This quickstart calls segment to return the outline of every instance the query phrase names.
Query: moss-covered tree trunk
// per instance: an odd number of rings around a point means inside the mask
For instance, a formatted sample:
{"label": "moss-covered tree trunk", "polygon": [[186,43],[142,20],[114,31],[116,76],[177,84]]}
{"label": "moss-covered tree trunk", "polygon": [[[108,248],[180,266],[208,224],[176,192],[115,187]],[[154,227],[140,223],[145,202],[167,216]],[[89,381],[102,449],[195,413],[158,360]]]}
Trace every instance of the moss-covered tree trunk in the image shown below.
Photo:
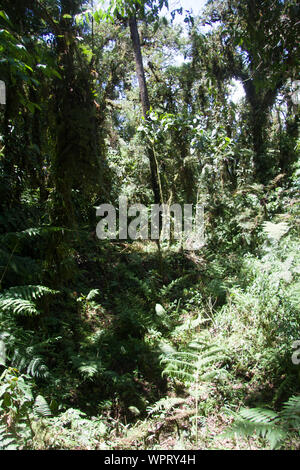
{"label": "moss-covered tree trunk", "polygon": [[60,33],[57,37],[57,50],[59,71],[62,77],[56,81],[55,100],[56,130],[56,147],[54,163],[54,175],[55,191],[53,217],[53,222],[58,225],[72,228],[81,220],[80,208],[78,204],[78,198],[84,206],[92,204],[90,197],[91,193],[96,193],[100,186],[100,176],[99,165],[96,112],[92,90],[92,78],[90,72],[90,64],[81,56],[76,44],[76,31],[70,18],[76,13],[74,2],[64,1],[62,5],[61,19],[59,27]]}

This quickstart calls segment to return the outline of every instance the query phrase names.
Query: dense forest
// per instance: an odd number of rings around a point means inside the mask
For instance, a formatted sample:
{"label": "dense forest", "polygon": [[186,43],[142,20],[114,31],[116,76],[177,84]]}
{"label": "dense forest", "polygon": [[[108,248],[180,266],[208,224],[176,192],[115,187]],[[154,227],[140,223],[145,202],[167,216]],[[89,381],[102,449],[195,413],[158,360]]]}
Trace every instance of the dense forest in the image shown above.
{"label": "dense forest", "polygon": [[[113,0],[106,2],[75,0],[0,0],[0,450],[213,450],[300,449],[300,267],[299,50],[298,46],[300,7],[296,0],[208,0],[199,15],[167,0]],[[164,213],[159,212],[158,237],[144,237],[141,224],[136,237],[122,236],[120,196],[134,208],[147,207],[146,222],[152,207],[204,207],[204,242],[195,249],[176,236],[175,217],[170,208],[169,238],[163,232]],[[110,206],[117,209],[115,236],[99,237],[99,224]],[[128,211],[128,222],[133,223],[138,211]]]}

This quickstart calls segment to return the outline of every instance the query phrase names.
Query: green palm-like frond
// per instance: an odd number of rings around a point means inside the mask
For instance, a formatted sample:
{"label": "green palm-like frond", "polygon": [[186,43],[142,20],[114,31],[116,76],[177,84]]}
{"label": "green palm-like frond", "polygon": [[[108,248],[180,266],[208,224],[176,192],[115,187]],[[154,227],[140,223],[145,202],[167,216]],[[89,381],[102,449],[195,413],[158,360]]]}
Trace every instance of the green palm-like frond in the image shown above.
{"label": "green palm-like frond", "polygon": [[281,419],[291,422],[292,425],[300,430],[300,396],[293,396],[289,398],[289,399],[283,406],[283,408],[280,414]]}
{"label": "green palm-like frond", "polygon": [[34,357],[29,363],[27,367],[27,372],[30,376],[39,378],[41,377],[46,378],[49,374],[48,368],[45,364],[43,358],[39,357]]}
{"label": "green palm-like frond", "polygon": [[0,425],[0,450],[16,450],[18,447],[15,437],[9,433],[8,433],[5,425]]}
{"label": "green palm-like frond", "polygon": [[236,436],[236,435],[247,438],[253,436],[254,432],[255,433],[262,438],[268,441],[271,449],[273,450],[279,447],[281,442],[284,440],[287,434],[285,430],[277,426],[273,423],[265,422],[255,422],[245,419],[237,419],[228,432],[223,433],[223,437],[227,437],[231,438]]}
{"label": "green palm-like frond", "polygon": [[233,437],[236,435],[247,437],[251,436],[255,433],[269,442],[271,449],[279,448],[282,443],[287,436],[288,432],[291,428],[295,431],[300,432],[300,396],[292,396],[283,406],[282,411],[278,413],[269,409],[259,408],[246,409],[246,408],[241,409],[239,413],[230,412],[235,418],[233,425],[224,433],[224,437]]}
{"label": "green palm-like frond", "polygon": [[147,407],[147,410],[150,415],[157,413],[157,412],[166,411],[166,412],[177,406],[184,404],[186,400],[182,398],[176,397],[166,397],[168,398],[163,398],[161,399],[152,406]]}
{"label": "green palm-like frond", "polygon": [[240,413],[241,417],[254,423],[259,424],[267,424],[273,422],[273,423],[278,422],[279,418],[278,414],[275,412],[271,410],[260,408],[252,408],[250,409],[244,408],[239,411],[241,412]]}
{"label": "green palm-like frond", "polygon": [[25,314],[30,316],[39,314],[39,312],[34,301],[35,301],[46,295],[53,295],[57,293],[57,291],[52,290],[47,287],[43,286],[21,286],[13,287],[7,290],[0,294],[0,311],[10,311],[15,314]]}
{"label": "green palm-like frond", "polygon": [[[193,341],[188,347],[188,351],[171,352],[167,355],[163,355],[161,359],[161,363],[166,365],[162,374],[193,384],[196,380],[204,381],[223,376],[229,373],[222,366],[228,359],[228,355],[224,349],[218,347],[214,344],[208,344],[203,341]],[[219,374],[221,370],[224,374]]]}
{"label": "green palm-like frond", "polygon": [[22,299],[13,299],[7,298],[9,299],[0,299],[0,309],[4,311],[11,311],[15,314],[26,314],[30,316],[39,314],[39,313],[34,303],[30,301]]}
{"label": "green palm-like frond", "polygon": [[290,227],[287,223],[283,222],[276,224],[269,222],[264,222],[263,225],[263,230],[269,238],[279,241],[285,233],[287,233]]}
{"label": "green palm-like frond", "polygon": [[34,404],[33,409],[34,414],[39,417],[48,417],[52,414],[48,404],[46,400],[43,396],[39,395],[38,395],[35,400]]}

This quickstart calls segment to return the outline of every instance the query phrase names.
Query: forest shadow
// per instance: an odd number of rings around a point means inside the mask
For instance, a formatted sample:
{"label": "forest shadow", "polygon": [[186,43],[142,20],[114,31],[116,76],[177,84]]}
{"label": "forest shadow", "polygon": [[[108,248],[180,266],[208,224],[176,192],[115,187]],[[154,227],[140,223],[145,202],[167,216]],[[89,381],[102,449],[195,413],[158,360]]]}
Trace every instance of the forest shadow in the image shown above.
{"label": "forest shadow", "polygon": [[[89,306],[81,320],[81,358],[87,357],[87,364],[97,358],[100,370],[99,374],[81,384],[78,397],[81,407],[85,412],[94,413],[95,408],[112,402],[114,410],[129,419],[134,418],[128,408],[136,407],[141,414],[145,414],[147,406],[165,396],[168,381],[162,376],[163,368],[160,362],[162,352],[159,347],[160,338],[167,340],[172,331],[180,322],[180,312],[175,313],[180,303],[183,307],[192,295],[213,298],[212,303],[217,306],[226,302],[226,285],[224,288],[224,276],[237,271],[236,261],[228,257],[211,260],[205,258],[205,252],[200,255],[193,252],[167,251],[160,253],[152,246],[136,243],[97,246],[98,252],[94,259],[83,256],[80,264],[81,288],[86,293],[91,289],[97,289],[100,293],[96,304]],[[162,304],[166,310],[167,321],[157,315],[155,308],[157,304]]]}

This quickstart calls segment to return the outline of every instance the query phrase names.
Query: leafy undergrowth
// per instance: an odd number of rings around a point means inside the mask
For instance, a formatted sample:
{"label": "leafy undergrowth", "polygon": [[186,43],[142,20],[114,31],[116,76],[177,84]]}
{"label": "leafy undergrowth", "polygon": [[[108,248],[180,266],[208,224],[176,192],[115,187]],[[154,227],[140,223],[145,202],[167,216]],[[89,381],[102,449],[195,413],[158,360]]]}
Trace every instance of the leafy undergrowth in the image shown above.
{"label": "leafy undergrowth", "polygon": [[[299,307],[299,243],[293,234],[278,233],[278,225],[265,227],[266,240],[259,256],[245,255],[240,267],[234,257],[209,259],[179,252],[164,251],[160,260],[154,245],[127,245],[110,252],[111,264],[104,274],[98,260],[82,262],[82,272],[88,267],[92,289],[81,280],[82,291],[65,291],[63,301],[60,292],[30,286],[24,294],[21,288],[4,292],[0,299],[6,313],[6,332],[1,336],[3,373],[1,377],[0,404],[2,411],[0,434],[2,448],[60,449],[244,449],[299,448],[299,365],[292,361],[292,355],[297,358],[293,345],[298,338],[300,322]],[[56,308],[69,302],[69,310],[53,323],[45,316],[35,313],[44,306],[39,301],[50,294]],[[27,328],[21,336],[18,321],[18,309],[30,311],[29,321],[34,314],[41,327],[40,333],[35,335]],[[295,404],[287,420],[282,413],[289,399]],[[52,337],[46,336],[45,330],[52,331]],[[120,278],[124,287],[120,293]]]}

